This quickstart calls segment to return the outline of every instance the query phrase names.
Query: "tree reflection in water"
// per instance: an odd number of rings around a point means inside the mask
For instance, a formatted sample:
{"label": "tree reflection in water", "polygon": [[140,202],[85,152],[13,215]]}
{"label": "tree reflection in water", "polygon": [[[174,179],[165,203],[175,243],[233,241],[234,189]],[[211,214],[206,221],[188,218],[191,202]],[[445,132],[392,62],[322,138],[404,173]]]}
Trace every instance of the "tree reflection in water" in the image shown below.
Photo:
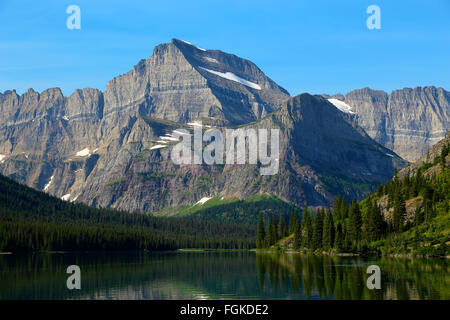
{"label": "tree reflection in water", "polygon": [[[300,295],[307,299],[350,299],[354,300],[367,299],[398,299],[402,300],[417,299],[450,299],[450,281],[448,260],[436,259],[398,258],[385,257],[370,259],[358,257],[349,257],[322,255],[304,254],[258,253],[256,259],[260,290],[286,291],[287,286],[293,295]],[[381,289],[369,290],[366,286],[366,279],[371,275],[366,273],[367,267],[372,264],[378,265],[381,269]]]}

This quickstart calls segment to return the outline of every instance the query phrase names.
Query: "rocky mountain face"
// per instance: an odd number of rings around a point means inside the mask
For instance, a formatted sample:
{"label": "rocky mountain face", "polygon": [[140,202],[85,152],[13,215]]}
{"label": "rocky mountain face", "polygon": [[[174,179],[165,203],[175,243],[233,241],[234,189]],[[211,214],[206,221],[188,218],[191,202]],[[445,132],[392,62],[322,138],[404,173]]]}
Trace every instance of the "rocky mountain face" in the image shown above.
{"label": "rocky mountain face", "polygon": [[[67,98],[56,88],[37,93],[31,89],[22,95],[10,90],[0,95],[0,172],[37,189],[45,191],[69,201],[81,201],[94,205],[120,208],[132,211],[146,212],[193,205],[201,199],[213,196],[243,199],[255,194],[269,194],[299,205],[327,205],[335,195],[344,193],[349,197],[360,197],[370,188],[389,179],[395,167],[403,167],[406,163],[394,153],[371,139],[372,133],[362,121],[363,107],[359,107],[349,98],[337,97],[331,103],[322,97],[303,94],[291,99],[287,92],[262,73],[252,62],[215,50],[206,50],[175,38],[171,43],[158,45],[149,59],[143,60],[131,71],[110,81],[105,92],[94,89],[77,90]],[[173,133],[178,129],[193,131],[199,121],[203,121],[203,130],[213,127],[223,131],[227,128],[256,129],[280,129],[280,154],[278,175],[266,176],[260,174],[261,163],[250,165],[175,165],[169,155],[177,139]],[[358,122],[350,108],[355,108]],[[380,117],[373,124],[384,123]],[[374,138],[379,141],[384,132]]]}
{"label": "rocky mountain face", "polygon": [[[280,147],[279,170],[277,175],[262,176],[260,170],[261,164],[175,165],[171,158],[171,150],[175,144],[174,132],[183,129],[192,134],[196,124],[185,124],[144,116],[129,119],[117,134],[97,139],[101,127],[95,132],[86,131],[82,137],[88,145],[77,152],[55,154],[20,154],[7,158],[2,165],[2,170],[11,176],[22,178],[17,174],[36,172],[38,188],[70,201],[78,200],[95,206],[112,207],[141,212],[159,211],[169,208],[195,205],[199,200],[215,196],[244,199],[255,194],[273,195],[295,204],[325,205],[330,203],[336,194],[344,193],[351,197],[360,197],[372,186],[385,181],[391,177],[395,166],[400,167],[405,163],[398,156],[375,142],[345,114],[338,110],[324,98],[303,94],[285,102],[279,109],[260,120],[238,127],[243,130],[254,129],[280,129]],[[53,147],[57,150],[57,145],[67,145],[71,139],[77,140],[76,136],[68,136],[67,120],[62,119]],[[229,127],[211,125],[203,126],[202,131],[214,127],[222,131]],[[96,113],[91,111],[92,122],[96,119]],[[44,122],[39,127],[45,129],[48,125]],[[26,181],[33,181],[31,176],[25,176]]]}
{"label": "rocky mountain face", "polygon": [[[85,158],[89,155],[87,174],[94,165],[99,152],[103,152],[99,147],[110,148],[116,143],[120,145],[125,135],[131,128],[138,118],[145,115],[184,123],[197,118],[205,117],[211,122],[222,124],[238,124],[250,122],[261,118],[280,106],[290,95],[262,73],[256,65],[249,61],[217,50],[205,50],[183,41],[174,39],[171,43],[158,45],[149,59],[140,61],[133,70],[110,81],[104,93],[96,89],[77,90],[69,97],[64,97],[60,89],[56,88],[46,90],[40,94],[31,89],[23,95],[19,95],[14,91],[7,91],[0,95],[0,143],[1,171],[40,190],[46,185],[51,174],[60,163],[72,159],[77,160],[76,171],[84,166]],[[62,182],[55,180],[55,185]]]}
{"label": "rocky mountain face", "polygon": [[354,115],[355,121],[375,140],[382,145],[392,150],[408,161],[414,161],[422,157],[431,146],[444,138],[450,128],[450,92],[431,86],[427,87],[406,88],[394,91],[390,94],[380,91],[367,88],[352,91],[346,95],[338,95],[332,98],[343,102],[349,106]]}
{"label": "rocky mountain face", "polygon": [[217,50],[206,50],[181,40],[173,39],[171,43],[159,45],[155,48],[153,54],[149,59],[140,61],[133,70],[109,82],[104,97],[104,118],[110,118],[108,122],[119,121],[123,113],[145,115],[177,122],[185,122],[202,117],[213,118],[220,122],[228,124],[239,124],[246,123],[259,119],[272,111],[289,97],[288,92],[279,86],[265,75],[256,65],[249,61]]}

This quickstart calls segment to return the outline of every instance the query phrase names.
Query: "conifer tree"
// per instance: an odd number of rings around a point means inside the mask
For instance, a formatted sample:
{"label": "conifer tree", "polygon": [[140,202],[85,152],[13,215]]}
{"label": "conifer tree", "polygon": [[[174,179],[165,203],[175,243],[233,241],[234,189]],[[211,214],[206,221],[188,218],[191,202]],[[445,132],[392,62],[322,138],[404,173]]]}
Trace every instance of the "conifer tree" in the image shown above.
{"label": "conifer tree", "polygon": [[336,229],[336,233],[335,246],[338,251],[342,251],[344,248],[344,237],[342,227],[340,222],[338,222]]}
{"label": "conifer tree", "polygon": [[293,234],[295,231],[295,227],[298,225],[299,221],[298,215],[297,212],[297,208],[296,210],[295,208],[290,217],[289,224],[289,234]]}
{"label": "conifer tree", "polygon": [[265,246],[265,242],[264,244],[265,238],[265,228],[264,224],[263,217],[262,213],[259,213],[258,223],[257,230],[257,248],[264,248]]}
{"label": "conifer tree", "polygon": [[366,224],[367,238],[368,241],[375,241],[379,239],[383,236],[384,232],[384,220],[382,216],[381,210],[378,205],[374,202],[370,201],[367,213],[365,226]]}
{"label": "conifer tree", "polygon": [[278,230],[280,238],[282,238],[286,237],[288,232],[287,233],[287,228],[284,217],[285,216],[281,215],[279,225],[278,227],[279,231]]}
{"label": "conifer tree", "polygon": [[347,202],[345,198],[341,198],[340,206],[339,211],[340,211],[339,218],[337,218],[341,221],[346,220],[344,219],[348,218],[348,206]]}
{"label": "conifer tree", "polygon": [[350,233],[349,235],[349,239],[352,244],[352,246],[356,247],[357,242],[361,239],[361,232],[362,222],[361,211],[360,211],[358,203],[354,200],[353,200],[350,206],[350,222],[349,229]]}
{"label": "conifer tree", "polygon": [[272,220],[272,225],[274,244],[280,239],[278,231],[278,227],[277,218],[275,214],[274,213]]}
{"label": "conifer tree", "polygon": [[323,209],[318,208],[316,216],[314,223],[313,244],[313,249],[315,250],[320,249],[322,248],[323,228],[324,214]]}
{"label": "conifer tree", "polygon": [[312,246],[312,239],[313,231],[312,220],[311,216],[307,207],[305,207],[303,211],[301,223],[301,231],[304,236],[302,238],[302,244],[304,247],[311,248]]}
{"label": "conifer tree", "polygon": [[380,197],[383,195],[383,185],[380,184],[377,189],[377,196]]}
{"label": "conifer tree", "polygon": [[334,210],[333,211],[335,219],[337,219],[339,222],[341,219],[341,206],[342,198],[340,196],[336,196],[334,200],[333,206]]}
{"label": "conifer tree", "polygon": [[333,248],[334,244],[335,232],[334,222],[333,215],[330,209],[328,208],[324,219],[323,236],[323,241],[322,241],[324,249],[328,250],[332,248]]}
{"label": "conifer tree", "polygon": [[294,240],[293,245],[294,249],[299,249],[301,246],[302,239],[301,234],[302,232],[299,224],[295,229],[294,234]]}
{"label": "conifer tree", "polygon": [[393,227],[395,232],[399,233],[402,231],[404,218],[406,213],[405,202],[401,196],[399,191],[395,193],[394,202],[393,223]]}
{"label": "conifer tree", "polygon": [[270,246],[274,245],[278,240],[277,229],[277,223],[276,218],[274,214],[272,214],[272,219],[269,225],[269,228],[267,236],[267,245]]}

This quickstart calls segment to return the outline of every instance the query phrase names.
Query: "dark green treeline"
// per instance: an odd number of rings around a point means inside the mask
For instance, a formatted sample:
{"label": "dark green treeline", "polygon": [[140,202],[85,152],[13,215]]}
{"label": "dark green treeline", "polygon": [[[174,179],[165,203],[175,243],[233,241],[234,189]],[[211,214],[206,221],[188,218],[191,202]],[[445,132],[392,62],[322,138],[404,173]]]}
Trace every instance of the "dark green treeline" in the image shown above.
{"label": "dark green treeline", "polygon": [[159,218],[141,214],[132,214],[115,210],[94,208],[83,204],[72,204],[19,184],[8,178],[0,175],[0,252],[11,251],[56,251],[93,250],[134,250],[138,249],[157,250],[171,250],[180,248],[241,249],[255,248],[255,233],[254,226],[243,224],[229,223],[182,218]]}

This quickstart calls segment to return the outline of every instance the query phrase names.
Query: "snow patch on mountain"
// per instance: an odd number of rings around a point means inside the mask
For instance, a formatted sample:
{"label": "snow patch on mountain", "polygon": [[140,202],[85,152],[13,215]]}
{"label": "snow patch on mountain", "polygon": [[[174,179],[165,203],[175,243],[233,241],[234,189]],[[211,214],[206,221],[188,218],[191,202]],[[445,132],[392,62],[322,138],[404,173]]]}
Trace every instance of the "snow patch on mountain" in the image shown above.
{"label": "snow patch on mountain", "polygon": [[236,75],[230,72],[228,72],[224,73],[208,69],[203,67],[199,67],[199,68],[208,72],[216,75],[229,80],[240,83],[246,86],[259,90],[261,90],[261,88],[258,84],[251,82]]}
{"label": "snow patch on mountain", "polygon": [[90,156],[91,154],[89,148],[86,148],[76,153],[76,156],[84,157],[86,156]]}
{"label": "snow patch on mountain", "polygon": [[43,191],[46,191],[50,186],[54,178],[54,175],[52,175],[49,180],[47,184],[44,186]]}
{"label": "snow patch on mountain", "polygon": [[160,136],[159,138],[163,140],[174,141],[179,141],[179,139],[174,137],[170,135],[165,135],[167,136]]}
{"label": "snow patch on mountain", "polygon": [[202,123],[197,122],[193,121],[195,122],[191,122],[187,123],[187,125],[192,126],[202,127],[203,126]]}
{"label": "snow patch on mountain", "polygon": [[203,51],[207,51],[208,50],[199,47],[187,41],[179,39],[181,40],[181,41],[198,49],[199,50]]}
{"label": "snow patch on mountain", "polygon": [[215,59],[210,57],[204,57],[204,59],[210,62],[215,63],[219,63],[218,60]]}
{"label": "snow patch on mountain", "polygon": [[328,101],[333,104],[336,108],[345,113],[351,114],[355,114],[354,110],[353,112],[351,106],[340,100],[333,98],[329,98]]}
{"label": "snow patch on mountain", "polygon": [[202,205],[208,201],[209,200],[213,198],[211,197],[204,197],[198,201],[195,205],[199,204]]}
{"label": "snow patch on mountain", "polygon": [[156,145],[150,148],[150,150],[160,149],[163,148],[167,147],[167,145],[163,145],[159,144],[157,145]]}

